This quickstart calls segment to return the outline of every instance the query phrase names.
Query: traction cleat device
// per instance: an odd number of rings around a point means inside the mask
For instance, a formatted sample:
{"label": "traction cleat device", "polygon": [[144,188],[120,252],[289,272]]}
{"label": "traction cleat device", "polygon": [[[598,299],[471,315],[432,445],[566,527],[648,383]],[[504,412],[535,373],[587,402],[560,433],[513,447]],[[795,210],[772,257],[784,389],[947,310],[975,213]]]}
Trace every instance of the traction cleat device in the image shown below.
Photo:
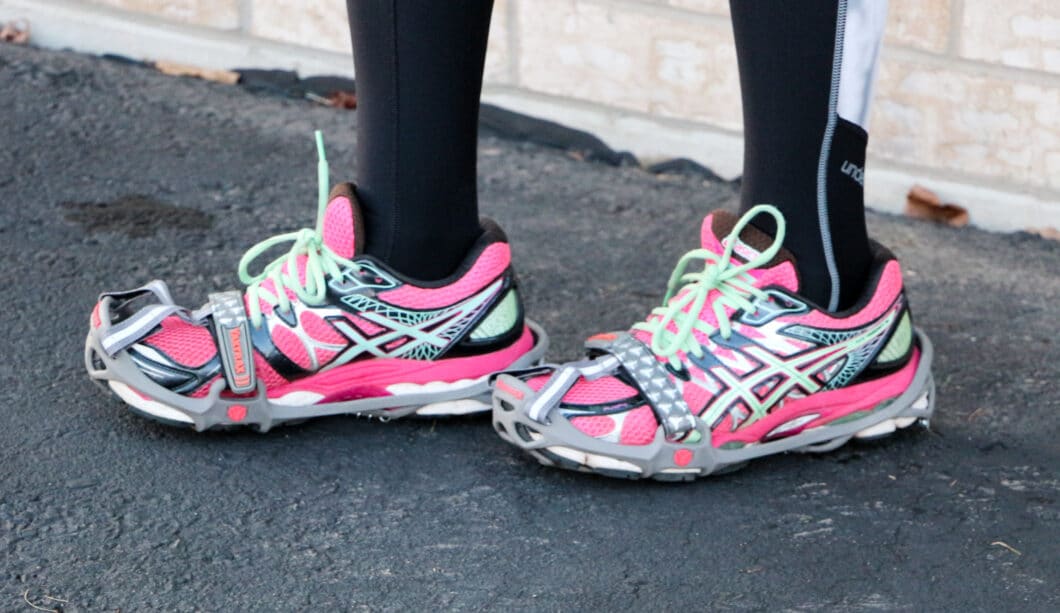
{"label": "traction cleat device", "polygon": [[[156,280],[132,291],[103,293],[92,313],[84,358],[89,376],[115,393],[135,412],[161,422],[204,430],[215,427],[250,426],[265,431],[275,425],[328,415],[358,414],[387,420],[412,414],[435,417],[483,412],[490,409],[489,375],[504,369],[538,365],[548,346],[547,334],[537,325],[525,318],[507,239],[497,224],[483,219],[483,233],[458,269],[448,279],[427,283],[410,279],[363,252],[363,223],[354,185],[342,183],[327,193],[328,169],[321,138],[317,132],[320,189],[316,226],[259,242],[244,255],[238,272],[247,289],[210,294],[208,304],[194,311],[175,304],[164,282]],[[288,252],[254,275],[248,270],[255,259],[274,246],[293,242]]]}
{"label": "traction cleat device", "polygon": [[[664,305],[627,332],[598,334],[587,341],[588,360],[503,374],[494,378],[493,425],[501,437],[546,465],[622,478],[682,481],[735,470],[753,459],[781,452],[828,452],[853,439],[874,439],[919,422],[926,425],[934,409],[931,342],[913,326],[897,261],[884,247],[875,244],[875,270],[859,304],[841,313],[828,313],[797,293],[799,282],[792,254],[783,249],[784,219],[776,208],[760,204],[739,220],[722,210],[707,216],[702,228],[702,247],[684,256],[671,277]],[[749,224],[758,214],[768,214],[777,222],[777,237],[770,237]],[[694,262],[703,268],[689,271]]]}

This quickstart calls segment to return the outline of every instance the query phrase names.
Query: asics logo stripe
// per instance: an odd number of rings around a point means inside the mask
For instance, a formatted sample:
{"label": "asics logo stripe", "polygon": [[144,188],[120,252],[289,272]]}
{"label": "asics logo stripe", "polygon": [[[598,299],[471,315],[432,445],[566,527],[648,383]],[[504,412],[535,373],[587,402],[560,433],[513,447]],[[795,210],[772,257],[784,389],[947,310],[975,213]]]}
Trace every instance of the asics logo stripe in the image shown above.
{"label": "asics logo stripe", "polygon": [[328,368],[347,363],[366,353],[379,357],[395,357],[431,360],[440,355],[462,336],[479,318],[505,287],[505,279],[501,278],[470,298],[451,306],[440,309],[425,311],[417,311],[401,308],[364,295],[352,295],[343,297],[343,302],[353,308],[356,315],[387,330],[369,337],[363,334],[348,321],[336,318],[331,324],[353,344],[329,364]]}
{"label": "asics logo stripe", "polygon": [[[720,381],[725,389],[707,404],[701,418],[713,428],[728,414],[733,415],[733,430],[738,426],[737,420],[747,418],[741,425],[752,423],[765,416],[772,407],[794,392],[809,395],[833,383],[836,379],[853,377],[863,368],[887,335],[901,311],[902,303],[899,299],[884,317],[861,329],[849,331],[850,335],[834,344],[830,344],[787,357],[779,356],[752,342],[731,350],[740,352],[762,365],[742,377],[723,364],[717,363],[704,371]],[[754,390],[776,378],[780,379],[763,398]],[[827,371],[841,361],[843,366],[832,373]],[[739,415],[740,405],[751,411],[746,415]],[[822,382],[814,376],[824,372],[827,378]]]}

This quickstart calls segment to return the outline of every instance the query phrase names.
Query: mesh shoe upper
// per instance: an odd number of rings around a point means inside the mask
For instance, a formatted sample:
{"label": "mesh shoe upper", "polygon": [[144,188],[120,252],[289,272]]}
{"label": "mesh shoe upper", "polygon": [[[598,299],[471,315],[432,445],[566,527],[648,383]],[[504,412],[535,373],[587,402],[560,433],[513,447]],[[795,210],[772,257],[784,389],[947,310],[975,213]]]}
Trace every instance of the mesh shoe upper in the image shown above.
{"label": "mesh shoe upper", "polygon": [[[693,283],[679,288],[668,304],[684,305],[673,314],[657,308],[644,324],[636,325],[630,334],[653,350],[668,346],[668,355],[656,355],[691,411],[712,427],[714,445],[739,445],[791,434],[844,417],[843,395],[858,394],[858,384],[868,378],[912,376],[903,370],[913,352],[908,311],[903,294],[899,264],[889,253],[880,251],[874,276],[860,304],[843,313],[827,313],[798,294],[799,282],[793,255],[780,248],[773,257],[740,277],[760,294],[747,296],[750,308],[741,308],[724,298],[722,289],[711,289],[700,303],[688,293],[704,290]],[[595,438],[625,445],[646,445],[655,438],[659,423],[649,401],[629,372],[620,368],[615,374],[595,379],[580,378],[563,396],[557,409],[580,431]],[[701,235],[702,249],[719,256],[733,239],[731,264],[735,266],[760,257],[774,239],[748,224],[735,237],[730,233],[737,224],[735,216],[719,210],[704,219]],[[550,378],[541,375],[527,380],[529,387],[539,391]],[[691,337],[672,351],[683,331]],[[827,394],[829,410],[818,406]],[[685,317],[699,321],[692,325]]]}
{"label": "mesh shoe upper", "polygon": [[[471,250],[463,266],[450,279],[434,283],[418,283],[393,272],[383,263],[362,254],[363,223],[352,185],[344,184],[333,189],[321,218],[320,245],[306,248],[332,252],[339,265],[322,277],[327,285],[321,300],[308,301],[289,285],[312,283],[313,253],[297,253],[280,264],[278,273],[256,280],[243,296],[247,313],[260,312],[260,319],[252,329],[255,371],[270,391],[310,375],[371,359],[395,362],[440,360],[447,357],[464,358],[468,376],[480,376],[507,364],[480,360],[480,364],[469,364],[465,358],[488,355],[517,343],[528,344],[510,265],[510,248],[501,231],[488,224],[481,240]],[[210,324],[196,325],[174,314],[129,350],[131,355],[147,376],[168,388],[193,397],[206,396],[213,381],[224,375]]]}

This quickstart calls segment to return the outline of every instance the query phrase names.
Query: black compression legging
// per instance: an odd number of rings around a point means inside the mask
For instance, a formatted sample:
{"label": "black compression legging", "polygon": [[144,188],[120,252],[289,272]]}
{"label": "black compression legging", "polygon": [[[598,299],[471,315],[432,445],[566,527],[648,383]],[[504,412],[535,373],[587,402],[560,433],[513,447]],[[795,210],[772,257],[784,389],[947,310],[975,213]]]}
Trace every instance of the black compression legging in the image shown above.
{"label": "black compression legging", "polygon": [[[407,274],[424,279],[442,278],[454,269],[478,234],[476,183],[477,112],[492,0],[468,0],[457,4],[436,0],[347,0],[355,53],[359,105],[358,118],[357,181],[365,209],[367,250]],[[861,127],[877,42],[861,27],[860,53],[862,100],[848,94],[845,99],[858,117],[840,116],[842,101],[837,100],[848,0],[731,0],[741,82],[746,143],[742,192],[742,207],[766,201],[780,207],[788,222],[786,246],[796,254],[804,294],[832,310],[856,301],[870,262],[861,184],[867,135]],[[882,0],[849,0],[860,6],[880,6]]]}
{"label": "black compression legging", "polygon": [[401,272],[422,280],[436,280],[452,273],[482,231],[478,219],[476,165],[479,97],[493,0],[470,0],[454,3],[447,0],[347,0],[354,51],[358,100],[357,123],[356,179],[365,217],[366,252],[378,257]]}
{"label": "black compression legging", "polygon": [[832,310],[848,307],[859,299],[871,260],[866,229],[862,182],[867,140],[864,125],[886,7],[885,0],[803,0],[794,3],[771,0],[730,0],[741,84],[745,142],[744,171],[740,206],[745,210],[758,203],[773,203],[784,213],[787,224],[786,247],[796,255],[801,279],[801,293]]}

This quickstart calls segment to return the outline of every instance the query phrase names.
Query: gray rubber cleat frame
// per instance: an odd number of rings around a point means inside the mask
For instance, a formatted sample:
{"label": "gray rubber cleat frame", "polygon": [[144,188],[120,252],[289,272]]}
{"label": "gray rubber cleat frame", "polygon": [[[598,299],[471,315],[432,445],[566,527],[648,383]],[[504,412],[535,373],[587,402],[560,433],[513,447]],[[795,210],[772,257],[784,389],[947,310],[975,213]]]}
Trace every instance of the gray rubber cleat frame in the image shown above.
{"label": "gray rubber cleat frame", "polygon": [[783,452],[802,452],[817,453],[830,451],[855,438],[868,439],[886,435],[915,423],[927,426],[935,407],[935,385],[931,370],[934,349],[927,336],[917,328],[916,335],[921,359],[909,387],[889,404],[880,407],[860,419],[811,429],[783,439],[753,444],[737,449],[721,449],[713,447],[709,427],[700,421],[695,428],[701,435],[695,443],[668,440],[660,425],[652,442],[642,446],[623,445],[599,440],[583,433],[556,411],[543,424],[530,418],[525,410],[535,397],[535,391],[518,378],[510,375],[499,375],[493,397],[493,424],[499,435],[545,465],[629,479],[651,478],[662,481],[688,481],[708,475],[732,472],[754,459]]}
{"label": "gray rubber cleat frame", "polygon": [[[227,385],[223,377],[212,384],[207,395],[201,398],[190,398],[176,393],[152,381],[139,370],[125,349],[111,357],[104,351],[96,330],[91,328],[85,343],[85,364],[90,378],[100,384],[104,384],[129,405],[131,410],[139,415],[170,425],[190,427],[198,431],[213,429],[248,426],[264,433],[277,425],[304,421],[313,418],[346,414],[379,418],[384,421],[416,414],[427,417],[471,414],[489,411],[491,406],[491,394],[488,374],[456,389],[422,393],[410,393],[332,403],[291,406],[270,402],[263,382],[258,380],[253,396],[227,398],[220,395]],[[507,367],[513,369],[528,368],[541,362],[549,346],[548,336],[540,325],[527,318],[526,322],[534,338],[533,348]],[[457,412],[445,412],[445,403],[461,403]]]}

